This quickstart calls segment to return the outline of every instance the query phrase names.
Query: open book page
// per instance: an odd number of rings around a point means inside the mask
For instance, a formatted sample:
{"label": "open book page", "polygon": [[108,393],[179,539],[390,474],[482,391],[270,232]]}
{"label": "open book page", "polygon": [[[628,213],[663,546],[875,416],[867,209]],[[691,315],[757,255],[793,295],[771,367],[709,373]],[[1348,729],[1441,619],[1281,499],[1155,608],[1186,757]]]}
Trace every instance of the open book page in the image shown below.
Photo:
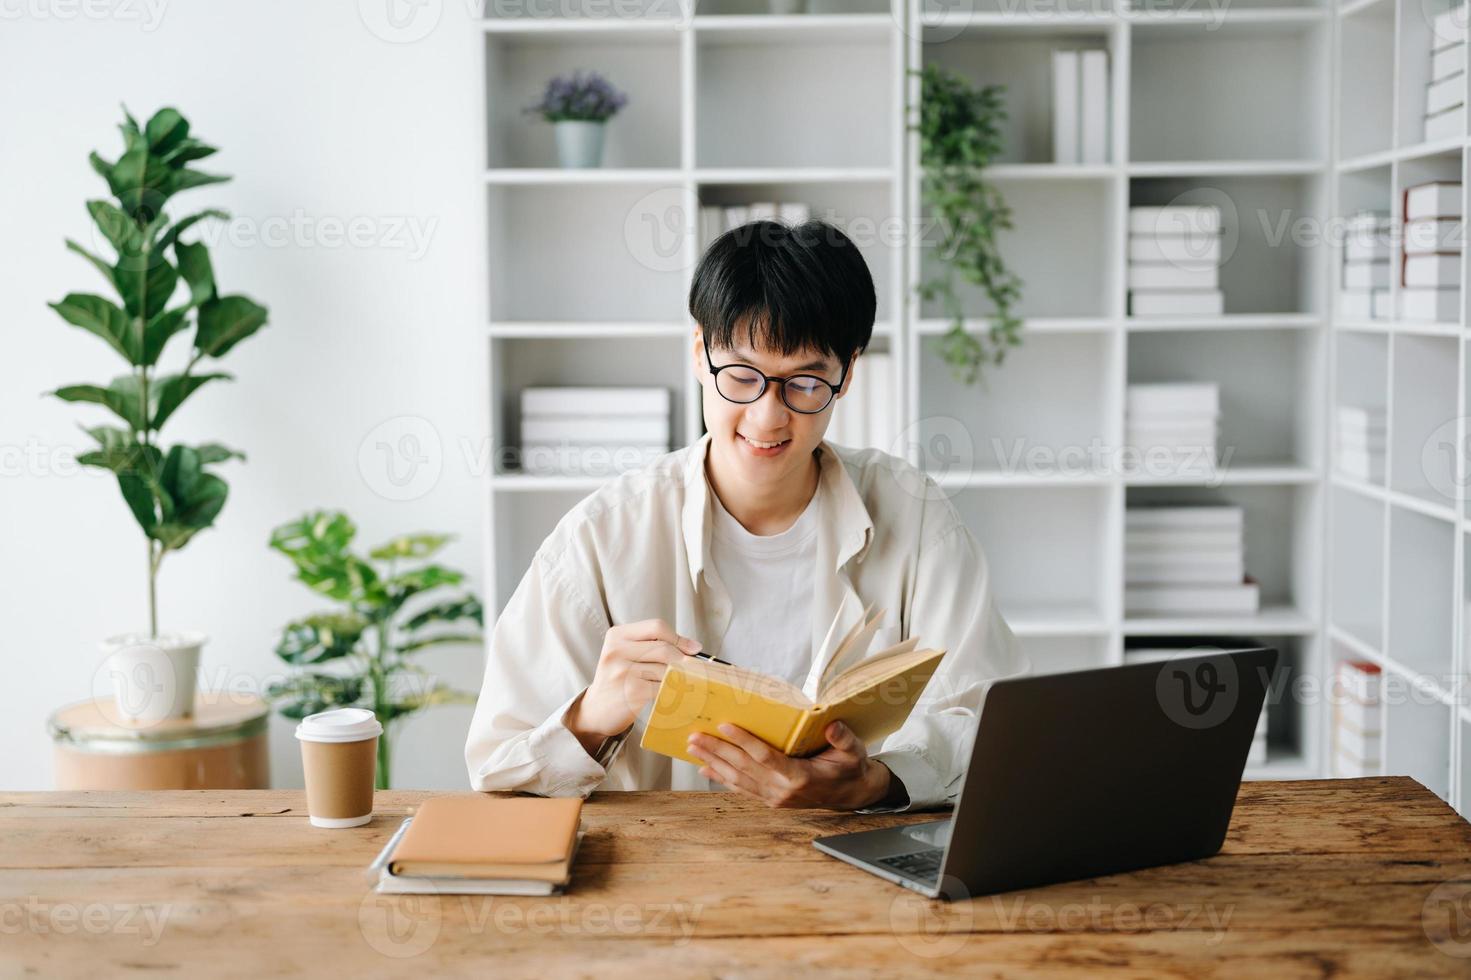
{"label": "open book page", "polygon": [[722,664],[696,658],[687,658],[680,663],[678,669],[693,677],[724,684],[734,689],[744,702],[758,697],[799,708],[811,707],[813,702],[805,696],[801,690],[784,680],[750,669],[730,664]]}
{"label": "open book page", "polygon": [[933,654],[932,650],[917,650],[919,637],[911,637],[888,649],[875,654],[833,678],[820,693],[819,704],[827,704],[839,701],[892,675],[901,674],[913,663],[918,662]]}
{"label": "open book page", "polygon": [[[861,618],[836,645],[818,680],[816,696],[820,699],[822,691],[826,689],[834,678],[863,659],[883,617],[885,610],[874,611],[874,605],[870,604],[864,610]],[[828,632],[830,639],[842,618],[842,606]]]}

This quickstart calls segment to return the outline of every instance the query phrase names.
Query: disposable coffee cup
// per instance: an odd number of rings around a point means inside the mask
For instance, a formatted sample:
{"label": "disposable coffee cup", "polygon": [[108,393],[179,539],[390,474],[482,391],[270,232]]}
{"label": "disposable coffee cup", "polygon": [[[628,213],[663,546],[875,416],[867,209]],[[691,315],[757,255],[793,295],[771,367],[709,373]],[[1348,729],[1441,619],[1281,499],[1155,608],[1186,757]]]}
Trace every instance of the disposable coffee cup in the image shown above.
{"label": "disposable coffee cup", "polygon": [[371,710],[356,708],[341,708],[309,715],[297,727],[296,736],[301,745],[309,818],[313,826],[333,829],[359,826],[368,823],[372,816],[378,738],[382,736],[382,725]]}

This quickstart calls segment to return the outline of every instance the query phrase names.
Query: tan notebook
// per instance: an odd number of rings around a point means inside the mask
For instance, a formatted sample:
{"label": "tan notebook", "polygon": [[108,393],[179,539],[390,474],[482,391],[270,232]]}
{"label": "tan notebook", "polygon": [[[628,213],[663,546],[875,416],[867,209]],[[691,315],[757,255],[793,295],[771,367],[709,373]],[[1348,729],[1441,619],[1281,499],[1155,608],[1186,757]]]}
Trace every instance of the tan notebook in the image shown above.
{"label": "tan notebook", "polygon": [[506,878],[564,883],[568,880],[583,800],[579,798],[495,797],[477,793],[431,797],[420,806],[387,866],[390,875],[441,876],[486,879]]}

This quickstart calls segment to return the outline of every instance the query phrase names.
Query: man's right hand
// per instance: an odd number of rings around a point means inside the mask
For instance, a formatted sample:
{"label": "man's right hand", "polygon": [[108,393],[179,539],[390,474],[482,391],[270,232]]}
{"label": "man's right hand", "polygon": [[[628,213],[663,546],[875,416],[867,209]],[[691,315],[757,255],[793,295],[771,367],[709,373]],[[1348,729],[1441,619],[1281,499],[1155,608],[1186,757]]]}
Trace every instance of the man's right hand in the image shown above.
{"label": "man's right hand", "polygon": [[612,627],[607,632],[592,683],[564,715],[564,724],[579,740],[590,755],[594,755],[605,739],[620,734],[632,724],[639,711],[654,698],[667,667],[703,649],[697,640],[680,636],[663,620],[652,619]]}

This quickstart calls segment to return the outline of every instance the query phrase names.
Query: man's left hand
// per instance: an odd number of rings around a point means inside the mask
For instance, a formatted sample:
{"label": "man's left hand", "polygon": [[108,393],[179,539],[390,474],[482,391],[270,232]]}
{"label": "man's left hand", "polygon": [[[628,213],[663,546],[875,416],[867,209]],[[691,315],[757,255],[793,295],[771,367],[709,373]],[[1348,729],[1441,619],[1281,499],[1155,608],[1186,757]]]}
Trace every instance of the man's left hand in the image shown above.
{"label": "man's left hand", "polygon": [[703,762],[700,774],[775,808],[803,808],[858,809],[874,805],[886,797],[893,776],[884,764],[868,757],[866,747],[843,722],[831,722],[823,732],[830,746],[819,754],[805,759],[789,757],[749,732],[725,722],[717,727],[723,738],[692,732],[687,741],[689,754]]}

